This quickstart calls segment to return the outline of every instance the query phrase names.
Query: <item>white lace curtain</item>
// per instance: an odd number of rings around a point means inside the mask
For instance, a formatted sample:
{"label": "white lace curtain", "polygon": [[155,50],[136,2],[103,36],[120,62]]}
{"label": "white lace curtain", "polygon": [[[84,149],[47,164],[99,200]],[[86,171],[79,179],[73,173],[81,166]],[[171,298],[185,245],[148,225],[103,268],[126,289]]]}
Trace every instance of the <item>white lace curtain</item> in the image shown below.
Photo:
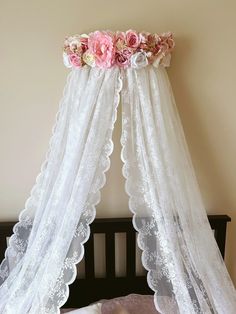
{"label": "white lace curtain", "polygon": [[121,96],[122,110],[122,159],[124,163],[123,173],[126,179],[126,190],[130,198],[129,206],[134,215],[133,224],[139,233],[138,243],[143,251],[142,262],[148,273],[148,284],[155,291],[154,299],[157,310],[163,314],[202,313],[234,314],[236,310],[236,294],[210,228],[191,163],[171,89],[164,66],[155,67],[149,65],[141,69],[128,68],[124,70],[117,67],[102,69],[85,66],[79,69],[74,68],[69,75],[50,143],[49,151],[35,185],[17,224],[0,269],[0,314],[29,314],[59,313],[59,309],[67,300],[69,293],[68,285],[76,278],[76,265],[83,257],[84,250],[83,245],[89,237],[89,225],[95,217],[95,206],[100,200],[100,190],[105,183],[105,171],[109,169],[110,162],[109,157],[113,149],[112,133],[116,117],[116,112]]}

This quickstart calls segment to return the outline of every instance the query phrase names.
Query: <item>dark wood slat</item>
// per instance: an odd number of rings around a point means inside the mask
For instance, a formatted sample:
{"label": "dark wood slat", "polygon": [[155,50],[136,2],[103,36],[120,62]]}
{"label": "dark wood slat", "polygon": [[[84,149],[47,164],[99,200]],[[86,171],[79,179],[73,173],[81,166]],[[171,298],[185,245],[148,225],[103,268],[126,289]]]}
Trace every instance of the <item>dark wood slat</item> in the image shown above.
{"label": "dark wood slat", "polygon": [[5,237],[1,237],[1,233],[0,236],[0,249],[1,247],[0,254],[0,261],[4,259],[4,253],[7,247],[6,237],[5,239]]}
{"label": "dark wood slat", "polygon": [[227,223],[231,221],[231,219],[229,216],[225,215],[208,215],[208,217],[211,227],[215,232],[214,234],[223,259],[224,259],[225,253],[226,232],[227,230]]}
{"label": "dark wood slat", "polygon": [[210,214],[212,215],[208,215],[208,217],[210,224],[214,225],[217,221],[219,223],[224,221],[226,222],[230,222],[231,220],[231,218],[227,215],[216,215]]}
{"label": "dark wood slat", "polygon": [[105,241],[106,249],[105,253],[106,259],[106,278],[114,278],[115,276],[115,233],[113,232],[106,232],[105,235]]}
{"label": "dark wood slat", "polygon": [[84,255],[85,261],[85,278],[87,279],[91,279],[95,278],[95,274],[94,255],[94,235],[95,234],[91,233],[89,239],[86,244],[85,247],[85,257]]}
{"label": "dark wood slat", "polygon": [[220,250],[221,254],[224,260],[225,253],[225,249],[226,235],[227,222],[226,222],[224,223],[223,223],[219,226],[218,227],[215,231],[215,235],[216,241]]}
{"label": "dark wood slat", "polygon": [[134,230],[134,228],[132,226],[132,218],[98,218],[94,220],[94,221],[91,225],[91,232],[94,233],[103,233],[108,232],[119,233],[126,232],[129,230],[135,231]]}
{"label": "dark wood slat", "polygon": [[0,225],[0,263],[5,256],[5,251],[7,247],[7,237],[9,237],[12,233],[13,232],[12,230],[15,223],[11,222],[1,222]]}
{"label": "dark wood slat", "polygon": [[126,273],[127,277],[135,277],[136,273],[136,233],[134,232],[130,233],[127,233],[126,236]]}

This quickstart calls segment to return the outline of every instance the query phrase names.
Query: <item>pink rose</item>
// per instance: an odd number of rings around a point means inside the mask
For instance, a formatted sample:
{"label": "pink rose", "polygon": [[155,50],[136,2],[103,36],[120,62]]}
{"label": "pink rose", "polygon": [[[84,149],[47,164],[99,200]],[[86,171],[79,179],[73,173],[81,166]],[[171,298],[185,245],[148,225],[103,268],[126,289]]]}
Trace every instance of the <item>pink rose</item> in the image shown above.
{"label": "pink rose", "polygon": [[110,34],[106,32],[97,31],[95,32],[90,34],[88,41],[88,51],[92,54],[94,55],[95,59],[96,65],[101,68],[107,68],[111,67],[114,62],[114,51],[113,38]]}
{"label": "pink rose", "polygon": [[172,51],[175,46],[175,43],[173,38],[173,34],[172,33],[168,33],[168,36],[166,41],[167,41],[169,47],[169,51]]}
{"label": "pink rose", "polygon": [[175,46],[175,43],[173,39],[171,38],[170,37],[167,41],[167,42],[169,46],[169,51],[172,51]]}
{"label": "pink rose", "polygon": [[68,47],[70,47],[68,48],[72,51],[70,52],[75,52],[77,49],[79,45],[79,35],[75,35],[73,36],[67,37],[65,40],[65,46]]}
{"label": "pink rose", "polygon": [[169,46],[167,42],[166,41],[162,41],[164,42],[161,42],[161,46],[160,50],[163,56],[165,56],[169,51]]}
{"label": "pink rose", "polygon": [[130,30],[126,32],[126,42],[128,47],[133,48],[138,48],[138,47],[140,43],[140,39],[138,34],[136,34],[138,33],[132,30]]}
{"label": "pink rose", "polygon": [[80,37],[80,43],[82,50],[83,54],[88,48],[88,37]]}
{"label": "pink rose", "polygon": [[167,55],[170,51],[172,51],[175,45],[175,43],[173,39],[173,34],[169,32],[170,33],[165,33],[160,36],[161,42],[160,40],[161,50],[163,54],[163,55]]}
{"label": "pink rose", "polygon": [[132,53],[129,49],[123,49],[125,50],[116,53],[115,56],[115,64],[120,67],[127,68],[130,64],[130,60]]}
{"label": "pink rose", "polygon": [[159,43],[157,44],[156,44],[153,50],[153,54],[156,55],[158,55],[162,53],[162,45],[163,44]]}
{"label": "pink rose", "polygon": [[84,34],[82,35],[77,35],[71,36],[66,38],[64,44],[64,51],[69,54],[74,53],[78,54],[79,55],[84,53],[88,48],[87,44],[88,42],[88,36]]}
{"label": "pink rose", "polygon": [[78,55],[74,53],[73,53],[69,55],[69,59],[72,65],[78,68],[82,67],[83,64],[82,63],[81,56]]}
{"label": "pink rose", "polygon": [[148,48],[148,50],[152,51],[153,53],[157,53],[160,49],[159,45],[160,43],[160,37],[156,34],[150,34],[149,33],[147,42]]}
{"label": "pink rose", "polygon": [[141,32],[139,35],[140,43],[139,48],[143,50],[148,50],[148,37],[150,34],[151,33]]}

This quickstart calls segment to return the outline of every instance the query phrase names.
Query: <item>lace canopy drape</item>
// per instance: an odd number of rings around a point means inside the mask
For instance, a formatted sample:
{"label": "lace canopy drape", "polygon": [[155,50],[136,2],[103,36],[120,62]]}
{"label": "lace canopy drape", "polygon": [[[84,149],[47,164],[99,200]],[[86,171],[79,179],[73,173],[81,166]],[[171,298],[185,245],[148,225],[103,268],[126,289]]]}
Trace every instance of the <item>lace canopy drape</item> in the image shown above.
{"label": "lace canopy drape", "polygon": [[174,45],[171,33],[159,35],[132,31],[111,33],[98,31],[88,35],[84,34],[67,38],[64,47],[64,61],[67,66],[72,68],[68,78],[50,144],[48,153],[30,197],[16,225],[0,269],[0,314],[20,314],[59,313],[59,309],[67,300],[69,293],[68,285],[76,278],[76,265],[83,257],[83,245],[89,237],[89,225],[95,217],[95,207],[100,199],[100,190],[105,183],[105,173],[110,165],[109,157],[113,150],[112,133],[116,117],[117,107],[121,99],[122,107],[122,159],[124,163],[123,172],[126,179],[126,190],[130,198],[129,207],[133,214],[134,228],[139,232],[138,243],[142,251],[142,263],[148,271],[148,283],[155,293],[154,298],[156,309],[163,314],[217,313],[222,314],[236,314],[236,294],[210,228],[193,169],[165,68],[170,63],[170,53]]}

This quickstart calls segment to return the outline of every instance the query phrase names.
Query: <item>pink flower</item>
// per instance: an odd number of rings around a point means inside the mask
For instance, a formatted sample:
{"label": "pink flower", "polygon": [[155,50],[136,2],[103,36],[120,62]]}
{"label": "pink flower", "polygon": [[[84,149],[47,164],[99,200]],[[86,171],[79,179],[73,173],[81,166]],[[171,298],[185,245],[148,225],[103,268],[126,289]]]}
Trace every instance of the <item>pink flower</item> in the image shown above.
{"label": "pink flower", "polygon": [[81,35],[77,35],[71,36],[66,38],[64,44],[64,51],[68,54],[75,53],[79,55],[83,54],[88,48],[88,36],[85,34]]}
{"label": "pink flower", "polygon": [[80,38],[80,43],[82,50],[83,54],[88,48],[88,37],[82,36]]}
{"label": "pink flower", "polygon": [[88,49],[90,53],[94,55],[95,59],[96,65],[101,68],[107,68],[111,67],[114,62],[114,51],[113,38],[109,33],[100,31],[96,31],[96,32],[90,34],[88,41]]}
{"label": "pink flower", "polygon": [[167,54],[169,51],[169,46],[167,42],[163,42],[161,45],[161,51],[163,55],[163,56],[167,55]]}
{"label": "pink flower", "polygon": [[128,30],[126,33],[126,42],[128,47],[133,48],[138,48],[138,47],[140,43],[140,39],[138,33],[132,30]]}
{"label": "pink flower", "polygon": [[154,53],[157,53],[159,51],[160,37],[156,34],[149,34],[147,43],[148,47],[148,50],[150,50]]}
{"label": "pink flower", "polygon": [[148,37],[150,34],[151,33],[142,32],[139,34],[140,44],[139,48],[143,50],[148,50]]}
{"label": "pink flower", "polygon": [[69,55],[70,54],[72,53],[69,46],[64,45],[64,52]]}
{"label": "pink flower", "polygon": [[115,56],[115,64],[120,67],[127,68],[130,64],[130,60],[132,53],[129,49],[123,49],[125,50],[116,53]]}
{"label": "pink flower", "polygon": [[75,53],[73,53],[69,55],[69,59],[72,65],[78,68],[82,67],[83,63],[82,62],[81,56],[80,56]]}
{"label": "pink flower", "polygon": [[65,46],[63,47],[69,48],[71,52],[76,52],[77,49],[79,45],[79,35],[75,35],[73,36],[67,37],[64,44]]}
{"label": "pink flower", "polygon": [[167,42],[169,46],[169,51],[172,51],[175,46],[175,43],[173,39],[171,38],[170,37],[167,41]]}
{"label": "pink flower", "polygon": [[166,40],[169,46],[169,51],[172,51],[175,46],[175,43],[173,38],[173,34],[172,33],[168,33],[167,40]]}
{"label": "pink flower", "polygon": [[165,33],[160,36],[161,41],[160,39],[161,50],[163,54],[163,55],[167,55],[170,51],[172,51],[175,45],[173,38],[173,34],[169,32],[170,33]]}
{"label": "pink flower", "polygon": [[115,48],[119,51],[123,50],[126,46],[125,37],[125,33],[123,32],[117,32],[115,35]]}
{"label": "pink flower", "polygon": [[153,34],[145,32],[137,32],[133,30],[129,30],[125,32],[117,31],[118,32],[103,31],[96,31],[88,35],[84,34],[71,36],[66,38],[64,44],[64,48],[63,59],[66,66],[70,67],[74,66],[79,68],[86,64],[92,67],[109,68],[114,65],[125,68],[129,66],[136,68],[140,68],[145,66],[148,64],[152,64],[155,66],[159,66],[159,64],[166,66],[170,63],[170,53],[173,49],[175,45],[172,33]]}

